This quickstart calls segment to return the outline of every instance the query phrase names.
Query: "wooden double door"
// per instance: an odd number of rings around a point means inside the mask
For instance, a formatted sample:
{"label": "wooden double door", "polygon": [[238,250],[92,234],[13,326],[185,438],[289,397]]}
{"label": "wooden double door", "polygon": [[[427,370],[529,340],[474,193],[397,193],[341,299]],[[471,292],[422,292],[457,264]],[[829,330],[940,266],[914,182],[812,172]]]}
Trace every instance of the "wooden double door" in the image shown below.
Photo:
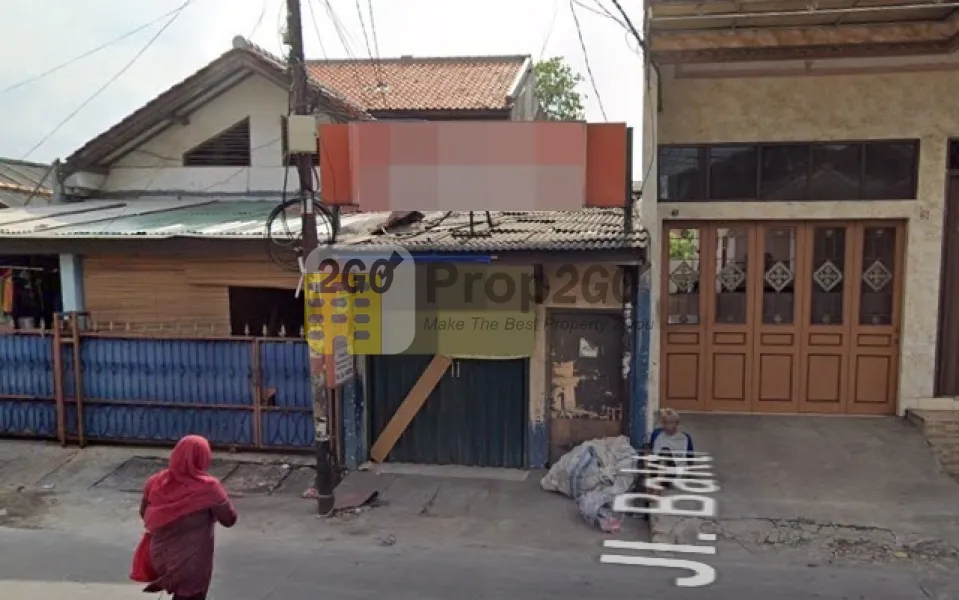
{"label": "wooden double door", "polygon": [[904,226],[901,222],[767,222],[667,223],[663,237],[661,367],[661,405],[681,410],[786,413],[894,414],[896,405],[902,301]]}

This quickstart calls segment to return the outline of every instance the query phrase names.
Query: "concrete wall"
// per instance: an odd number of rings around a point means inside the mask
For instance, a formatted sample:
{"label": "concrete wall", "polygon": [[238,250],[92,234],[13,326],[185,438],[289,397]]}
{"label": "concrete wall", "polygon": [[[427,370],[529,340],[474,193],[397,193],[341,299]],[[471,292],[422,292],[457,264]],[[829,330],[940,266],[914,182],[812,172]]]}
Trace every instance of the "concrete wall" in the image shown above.
{"label": "concrete wall", "polygon": [[[104,192],[136,191],[140,192],[251,193],[282,190],[284,175],[281,134],[281,117],[288,113],[288,91],[261,76],[252,76],[190,115],[187,124],[174,124],[122,158],[114,165],[102,188]],[[251,119],[251,167],[182,167],[182,154],[246,117]],[[287,189],[297,189],[299,184],[295,169],[289,169]]]}
{"label": "concrete wall", "polygon": [[[959,71],[938,71],[856,74],[848,72],[834,75],[752,76],[677,78],[665,73],[662,84],[662,112],[651,117],[644,141],[644,151],[652,150],[653,143],[670,144],[769,141],[816,141],[870,139],[920,138],[918,201],[729,203],[656,203],[655,168],[644,197],[644,218],[652,234],[652,252],[658,277],[660,238],[664,219],[854,219],[858,218],[903,219],[907,221],[905,300],[901,341],[900,414],[933,391],[947,138],[959,135],[959,107],[953,97],[959,87]],[[653,327],[649,388],[649,412],[658,407],[659,369],[659,331]],[[653,315],[660,315],[660,292],[658,282],[653,284]]]}

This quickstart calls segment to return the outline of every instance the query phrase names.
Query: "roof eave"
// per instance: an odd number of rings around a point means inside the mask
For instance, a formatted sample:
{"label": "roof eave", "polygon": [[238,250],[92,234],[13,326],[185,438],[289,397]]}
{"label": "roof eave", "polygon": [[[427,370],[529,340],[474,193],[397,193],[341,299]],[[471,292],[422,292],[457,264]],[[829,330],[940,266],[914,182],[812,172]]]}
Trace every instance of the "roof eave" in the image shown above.
{"label": "roof eave", "polygon": [[508,91],[506,99],[508,105],[512,107],[516,100],[522,92],[523,86],[530,75],[532,71],[533,65],[531,57],[526,57],[523,62],[512,83]]}
{"label": "roof eave", "polygon": [[[84,144],[64,161],[65,174],[86,168],[109,164],[123,154],[125,149],[138,142],[143,142],[166,128],[172,120],[194,111],[214,100],[252,75],[263,76],[286,88],[290,83],[289,75],[281,64],[253,49],[245,48],[233,48],[189,77],[176,84],[98,136]],[[369,115],[361,108],[337,97],[331,92],[316,82],[311,82],[311,90],[317,94],[317,103],[329,112],[340,115],[346,119],[370,119]]]}
{"label": "roof eave", "polygon": [[475,108],[465,109],[443,108],[415,108],[393,109],[368,109],[374,117],[381,119],[422,119],[426,120],[439,118],[446,119],[479,118],[485,117],[494,118],[508,117],[511,113],[512,107],[498,107],[494,108]]}

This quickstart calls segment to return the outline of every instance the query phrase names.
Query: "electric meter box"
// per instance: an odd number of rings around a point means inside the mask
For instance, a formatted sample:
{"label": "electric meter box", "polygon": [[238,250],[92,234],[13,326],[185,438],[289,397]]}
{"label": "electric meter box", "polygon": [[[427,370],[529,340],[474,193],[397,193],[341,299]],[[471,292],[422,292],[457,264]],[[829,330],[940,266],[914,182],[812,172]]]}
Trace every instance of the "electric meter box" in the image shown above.
{"label": "electric meter box", "polygon": [[316,118],[312,115],[290,115],[287,121],[287,142],[288,146],[287,151],[290,153],[298,153],[313,154],[317,153],[317,139],[318,139]]}

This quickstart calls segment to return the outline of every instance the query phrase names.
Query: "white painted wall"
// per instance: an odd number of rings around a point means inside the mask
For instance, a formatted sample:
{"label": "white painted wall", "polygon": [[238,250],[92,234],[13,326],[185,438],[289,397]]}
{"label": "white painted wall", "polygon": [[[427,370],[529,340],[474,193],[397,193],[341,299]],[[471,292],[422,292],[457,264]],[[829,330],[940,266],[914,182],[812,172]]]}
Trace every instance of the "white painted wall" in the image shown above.
{"label": "white painted wall", "polygon": [[[174,124],[122,158],[112,167],[101,192],[254,193],[268,191],[280,192],[283,188],[284,171],[282,158],[281,117],[287,114],[288,91],[262,76],[254,75],[189,116],[188,124]],[[251,120],[252,167],[182,167],[182,154],[248,116]],[[289,170],[286,189],[296,189],[300,184],[294,168]]]}
{"label": "white painted wall", "polygon": [[[258,74],[250,77],[200,109],[190,114],[188,124],[174,124],[117,161],[98,192],[114,194],[128,192],[133,196],[151,197],[196,194],[228,194],[243,198],[242,194],[257,195],[266,192],[281,193],[287,176],[286,190],[298,189],[299,182],[295,169],[284,170],[282,160],[281,117],[287,113],[289,91]],[[252,167],[182,167],[182,154],[248,116],[251,120]],[[531,74],[524,82],[512,114],[513,120],[533,120],[536,114],[535,77]]]}

